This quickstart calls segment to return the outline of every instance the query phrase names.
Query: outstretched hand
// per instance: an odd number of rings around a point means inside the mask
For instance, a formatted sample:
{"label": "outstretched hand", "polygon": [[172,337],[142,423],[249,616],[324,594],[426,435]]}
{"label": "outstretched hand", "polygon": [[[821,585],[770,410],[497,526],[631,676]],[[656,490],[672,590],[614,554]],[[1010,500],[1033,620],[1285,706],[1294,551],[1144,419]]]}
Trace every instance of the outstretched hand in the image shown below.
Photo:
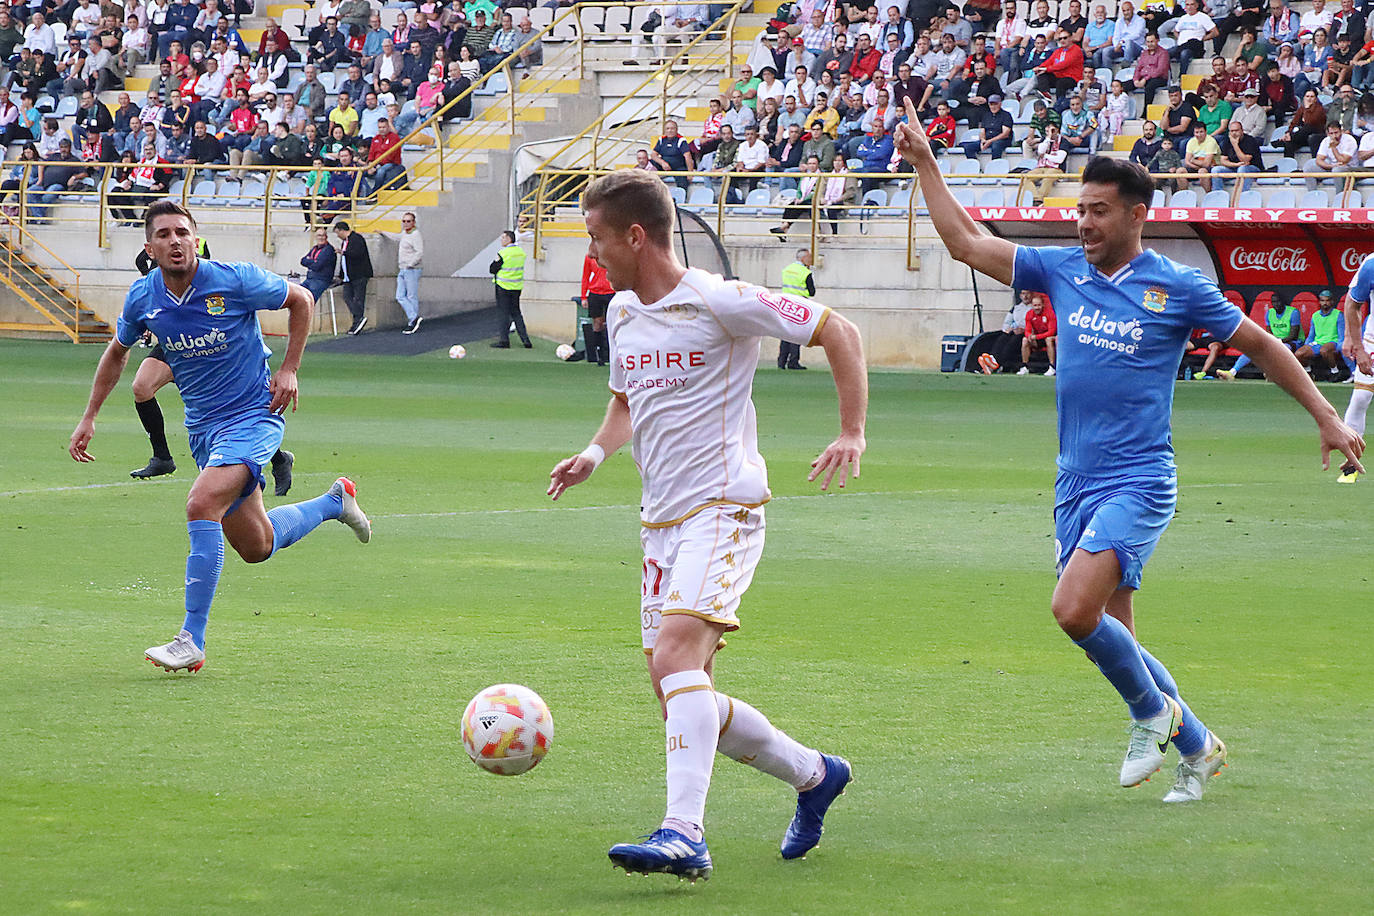
{"label": "outstretched hand", "polygon": [[92,438],[94,433],[94,423],[87,419],[82,419],[72,434],[69,444],[69,453],[74,460],[80,463],[88,463],[96,460],[85,450]]}
{"label": "outstretched hand", "polygon": [[842,489],[850,478],[857,479],[860,475],[860,457],[867,447],[863,434],[843,434],[828,446],[811,465],[812,470],[807,479],[812,482],[824,473],[821,491],[827,490],[838,471],[839,477],[838,487]]}
{"label": "outstretched hand", "polygon": [[580,454],[561,460],[550,473],[551,482],[547,492],[555,502],[565,490],[587,480],[595,469],[596,465],[591,459]]}
{"label": "outstretched hand", "polygon": [[1330,467],[1330,452],[1335,451],[1345,456],[1346,463],[1353,464],[1361,473],[1365,471],[1359,460],[1366,446],[1363,438],[1345,423],[1333,417],[1332,421],[1319,426],[1323,471]]}
{"label": "outstretched hand", "polygon": [[904,100],[906,119],[905,123],[899,123],[896,127],[895,145],[902,158],[914,167],[920,163],[933,161],[935,157],[927,136],[922,127],[915,107],[909,95]]}

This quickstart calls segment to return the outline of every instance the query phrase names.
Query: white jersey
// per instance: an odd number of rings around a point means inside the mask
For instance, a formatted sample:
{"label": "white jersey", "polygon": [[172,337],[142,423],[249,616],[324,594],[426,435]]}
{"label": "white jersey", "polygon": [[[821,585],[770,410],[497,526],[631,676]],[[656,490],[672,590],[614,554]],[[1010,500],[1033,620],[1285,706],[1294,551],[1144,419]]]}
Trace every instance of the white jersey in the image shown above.
{"label": "white jersey", "polygon": [[646,527],[673,526],[709,506],[728,504],[756,507],[770,499],[765,464],[758,451],[752,383],[764,336],[812,346],[830,314],[828,309],[802,297],[788,296],[691,268],[671,293],[655,303],[643,304],[632,291],[617,292],[609,305],[607,317],[612,361],[610,388],[627,399],[633,432],[632,449],[644,483],[640,518]]}

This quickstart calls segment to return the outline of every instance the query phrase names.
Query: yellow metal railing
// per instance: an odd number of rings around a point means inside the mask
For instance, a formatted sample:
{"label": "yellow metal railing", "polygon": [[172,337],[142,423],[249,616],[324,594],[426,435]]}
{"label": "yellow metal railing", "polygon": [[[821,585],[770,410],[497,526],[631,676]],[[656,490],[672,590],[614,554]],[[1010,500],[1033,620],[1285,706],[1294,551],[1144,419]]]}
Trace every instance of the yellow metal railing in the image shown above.
{"label": "yellow metal railing", "polygon": [[[784,222],[807,225],[790,228],[784,240],[796,239],[797,245],[817,254],[829,238],[850,232],[872,239],[904,240],[908,270],[919,269],[912,243],[917,197],[915,175],[842,171],[815,173],[672,172],[667,171],[654,174],[673,181],[689,195],[694,188],[710,187],[713,202],[693,204],[689,200],[678,205],[702,217],[726,245],[776,245],[780,236],[772,231]],[[586,232],[580,203],[583,190],[593,180],[614,170],[606,169],[542,169],[537,172],[524,225],[533,230],[535,256],[542,255],[542,240],[549,234],[571,236]],[[909,181],[910,200],[897,203],[864,203],[861,187],[864,182],[882,183],[893,181]],[[752,185],[765,181],[788,183],[776,200],[749,202],[747,192]],[[827,204],[822,200],[831,179],[844,179],[846,186],[840,199]],[[817,180],[805,202],[798,199],[800,182],[813,178]]]}
{"label": "yellow metal railing", "polygon": [[[1306,189],[1295,186],[1294,181],[1316,179],[1325,186],[1334,182],[1339,194],[1338,200],[1328,206],[1334,209],[1363,208],[1362,200],[1357,197],[1352,205],[1351,196],[1356,190],[1356,182],[1374,179],[1374,168],[1362,171],[1342,172],[1259,172],[1212,174],[1205,177],[1216,191],[1218,184],[1229,189],[1228,208],[1237,208],[1240,194],[1259,179],[1282,179],[1285,183],[1283,187],[1294,192],[1299,199]],[[1030,205],[1031,200],[1045,198],[1052,199],[1061,195],[1037,193],[1039,189],[1052,190],[1055,185],[1064,184],[1076,187],[1082,183],[1081,173],[1056,173],[1052,170],[1040,171],[1034,170],[1012,178],[1019,178],[1015,200],[1022,206]],[[1181,190],[1179,182],[1199,192],[1199,208],[1202,194],[1207,193],[1203,183],[1204,177],[1196,173],[1163,173],[1150,175],[1154,179],[1175,190]]]}
{"label": "yellow metal railing", "polygon": [[79,341],[83,332],[81,324],[80,273],[49,247],[29,234],[26,244],[35,245],[45,253],[50,263],[42,266],[24,255],[22,249],[25,234],[22,225],[7,213],[0,213],[5,240],[0,245],[0,280],[16,294],[34,308],[74,342]]}

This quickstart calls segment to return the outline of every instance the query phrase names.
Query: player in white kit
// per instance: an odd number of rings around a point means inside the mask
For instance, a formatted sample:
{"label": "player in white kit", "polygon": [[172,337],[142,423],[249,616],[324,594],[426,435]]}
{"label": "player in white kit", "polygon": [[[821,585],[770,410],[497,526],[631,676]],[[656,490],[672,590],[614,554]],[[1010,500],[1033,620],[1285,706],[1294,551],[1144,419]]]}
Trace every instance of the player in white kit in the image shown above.
{"label": "player in white kit", "polygon": [[796,743],[750,705],[714,690],[711,665],[724,633],[739,628],[738,607],[760,558],[764,540],[764,505],[770,498],[764,461],[758,452],[752,382],[764,336],[825,348],[838,392],[841,433],[812,464],[811,479],[823,478],[822,489],[858,476],[867,404],[867,380],[861,341],[855,325],[814,302],[681,267],[671,245],[675,206],[664,184],[647,171],[623,170],[597,180],[583,196],[591,255],[603,266],[617,291],[608,308],[612,395],[601,427],[583,453],[560,461],[551,472],[550,495],[556,500],[566,488],[585,481],[605,457],[629,441],[643,480],[641,515],[644,555],[641,624],[652,684],[663,705],[666,727],[668,805],[662,827],[644,842],[617,845],[608,852],[613,863],[629,872],[664,872],[692,879],[709,877],[713,865],[701,830],[715,751],[789,782],[798,792],[797,810],[781,844],[783,858],[800,858],[819,842],[825,811],[852,778],[848,762]]}
{"label": "player in white kit", "polygon": [[[1356,361],[1356,369],[1352,379],[1354,389],[1344,418],[1345,423],[1363,436],[1366,426],[1366,416],[1371,402],[1374,398],[1374,374],[1371,370],[1371,354],[1374,350],[1374,322],[1362,323],[1360,314],[1361,309],[1369,305],[1374,285],[1374,254],[1364,257],[1352,280],[1345,303],[1345,340],[1343,344],[1344,355]],[[1360,475],[1360,470],[1348,461],[1342,468],[1338,483],[1354,483]]]}

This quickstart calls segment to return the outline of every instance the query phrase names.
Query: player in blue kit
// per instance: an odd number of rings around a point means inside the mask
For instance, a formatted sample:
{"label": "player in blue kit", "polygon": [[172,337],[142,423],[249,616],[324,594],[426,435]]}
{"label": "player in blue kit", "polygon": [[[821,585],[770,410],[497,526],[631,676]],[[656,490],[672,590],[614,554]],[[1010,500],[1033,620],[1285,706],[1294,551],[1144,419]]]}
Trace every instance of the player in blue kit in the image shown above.
{"label": "player in blue kit", "polygon": [[1365,442],[1337,416],[1287,348],[1225,300],[1214,283],[1199,272],[1142,248],[1141,236],[1154,186],[1144,169],[1124,160],[1094,157],[1083,172],[1077,229],[1081,247],[1023,247],[984,232],[948,190],[915,112],[908,99],[907,123],[898,127],[898,150],[916,170],[937,232],[953,257],[1006,285],[1044,291],[1060,316],[1057,391],[1059,451],[1055,496],[1056,559],[1059,578],[1051,609],[1062,630],[1090,657],[1127,703],[1132,720],[1129,745],[1120,773],[1121,786],[1138,786],[1162,766],[1170,741],[1182,755],[1167,802],[1200,800],[1206,781],[1225,765],[1227,749],[1184,703],[1169,671],[1136,641],[1132,603],[1144,567],[1173,514],[1178,492],[1169,424],[1176,373],[1190,330],[1198,326],[1243,352],[1312,415],[1318,425],[1324,469],[1333,449],[1357,466]]}
{"label": "player in blue kit", "polygon": [[[1360,311],[1369,304],[1374,287],[1374,254],[1364,258],[1351,282],[1344,309],[1344,339],[1342,349],[1345,356],[1357,364],[1352,379],[1353,389],[1345,416],[1345,422],[1362,435],[1365,429],[1368,409],[1374,398],[1374,371],[1371,367],[1371,352],[1374,348],[1374,322],[1362,322]],[[1352,484],[1358,479],[1361,469],[1348,462],[1342,468],[1338,483]]]}
{"label": "player in blue kit", "polygon": [[[357,505],[355,484],[342,476],[319,498],[266,511],[262,499],[263,469],[281,445],[286,407],[297,408],[297,376],[314,303],[308,291],[254,265],[199,259],[196,254],[196,224],[190,213],[178,203],[164,199],[151,205],[145,213],[145,248],[159,267],[130,287],[113,339],[99,361],[87,410],[71,437],[69,452],[78,463],[95,460],[87,451],[98,411],[119,380],[132,346],[147,329],[158,336],[183,399],[192,454],[200,470],[187,498],[187,524],[191,547],[186,566],[184,627],[170,643],[147,649],[146,659],[168,671],[198,671],[205,662],[205,633],[210,607],[223,564],[225,538],[246,562],[259,563],[305,536],[325,520],[336,519],[349,526],[364,544],[370,539],[370,522]],[[259,309],[281,309],[289,310],[287,350],[280,370],[269,375],[268,356],[255,315]]]}

